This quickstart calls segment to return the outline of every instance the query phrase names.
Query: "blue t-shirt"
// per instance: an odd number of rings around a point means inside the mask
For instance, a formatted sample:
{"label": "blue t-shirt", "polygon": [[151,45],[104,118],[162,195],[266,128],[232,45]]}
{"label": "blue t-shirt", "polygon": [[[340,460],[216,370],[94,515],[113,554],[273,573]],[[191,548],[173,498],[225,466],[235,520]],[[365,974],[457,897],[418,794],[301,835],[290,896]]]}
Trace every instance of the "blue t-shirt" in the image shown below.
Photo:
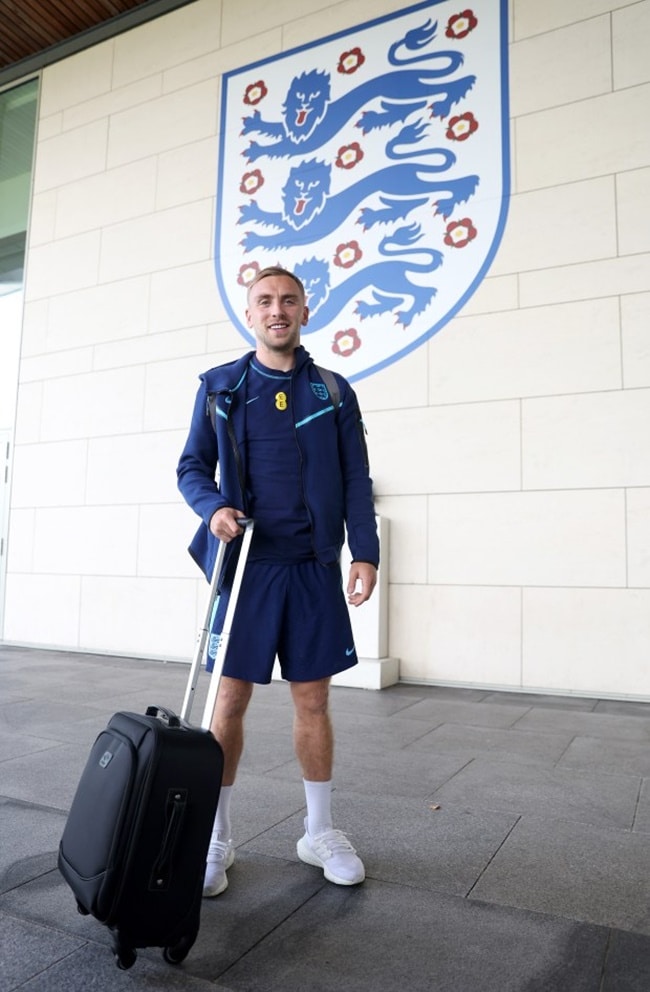
{"label": "blue t-shirt", "polygon": [[247,383],[246,435],[249,505],[255,527],[250,553],[250,560],[283,561],[299,561],[314,557],[309,515],[303,496],[301,457],[295,435],[291,399],[292,374],[266,368],[255,357],[251,360]]}

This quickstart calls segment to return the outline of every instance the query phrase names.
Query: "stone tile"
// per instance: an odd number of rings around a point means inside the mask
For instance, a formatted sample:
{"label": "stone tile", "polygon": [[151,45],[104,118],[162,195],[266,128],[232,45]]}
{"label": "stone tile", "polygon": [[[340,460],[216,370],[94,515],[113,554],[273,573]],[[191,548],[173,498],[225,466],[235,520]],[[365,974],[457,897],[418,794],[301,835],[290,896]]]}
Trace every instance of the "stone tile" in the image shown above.
{"label": "stone tile", "polygon": [[637,716],[650,718],[650,702],[631,701],[612,699],[602,699],[597,701],[593,711],[596,713],[603,713],[626,716]]}
{"label": "stone tile", "polygon": [[478,706],[474,701],[427,699],[410,706],[405,715],[410,719],[428,721],[432,727],[444,724],[460,724],[478,727],[510,728],[528,712],[529,707],[525,705],[507,705],[482,701]]}
{"label": "stone tile", "polygon": [[533,708],[540,707],[558,708],[591,712],[597,710],[598,704],[595,699],[577,696],[569,696],[547,695],[540,693],[512,692],[504,691],[495,691],[487,694],[484,701],[521,706],[526,704]]}
{"label": "stone tile", "polygon": [[410,888],[399,888],[372,881],[351,890],[329,885],[219,978],[234,990],[302,992],[306,989],[328,992],[392,992],[403,988],[413,992],[450,992],[479,989],[483,992],[501,992],[524,989],[528,992],[593,992],[599,984],[607,932],[566,921],[487,907]]}
{"label": "stone tile", "polygon": [[593,738],[599,737],[633,741],[650,741],[650,714],[645,718],[641,716],[616,715],[604,713],[586,713],[547,708],[530,709],[516,724],[517,729],[589,736]]}
{"label": "stone tile", "polygon": [[[235,863],[229,872],[229,888],[221,897],[203,901],[200,934],[182,969],[193,975],[209,981],[217,980],[230,988],[227,972],[239,959],[246,956],[306,903],[316,898],[325,885],[321,874],[317,876],[301,864],[290,863],[273,857],[260,857],[254,851],[244,850],[238,853]],[[272,973],[257,976],[256,982],[269,983],[269,989],[274,988]]]}
{"label": "stone tile", "polygon": [[47,750],[15,758],[4,762],[2,766],[2,791],[4,795],[13,799],[50,807],[60,810],[69,810],[76,788],[87,759],[87,749],[70,744],[55,744]]}
{"label": "stone tile", "polygon": [[52,741],[44,738],[33,737],[27,734],[22,735],[12,734],[0,731],[0,762],[19,756],[48,749],[52,747]]}
{"label": "stone tile", "polygon": [[471,809],[489,809],[518,814],[544,815],[551,821],[562,819],[578,822],[584,826],[588,824],[631,830],[640,782],[635,777],[522,764],[512,761],[495,761],[487,756],[473,761],[433,794],[433,800],[447,807]]}
{"label": "stone tile", "polygon": [[[69,957],[80,945],[80,940],[65,935],[51,927],[36,926],[0,911],[0,942],[2,946],[2,954],[0,958],[0,987],[8,992],[19,987],[43,990],[48,987],[45,983],[37,984],[54,964],[65,961],[64,972],[66,981],[59,980],[58,991],[63,987],[72,988],[66,979],[70,970]],[[34,984],[24,984],[34,975],[38,976]]]}
{"label": "stone tile", "polygon": [[505,905],[650,935],[650,837],[608,829],[606,825],[570,822],[545,816],[525,816],[510,835],[472,891],[472,897],[494,904]]}
{"label": "stone tile", "polygon": [[335,686],[330,689],[330,700],[331,710],[334,715],[344,712],[362,713],[371,716],[387,717],[399,713],[406,716],[410,715],[411,707],[422,700],[443,695],[443,693],[428,689],[421,690],[421,687],[396,685],[388,687],[380,692],[361,689],[349,689]]}
{"label": "stone tile", "polygon": [[[129,988],[155,989],[185,987],[172,984],[174,976],[187,977],[190,989],[204,987],[192,985],[190,976],[214,982],[221,973],[323,887],[323,877],[316,877],[302,865],[287,863],[274,858],[260,858],[254,854],[238,852],[235,863],[229,873],[230,887],[219,899],[202,901],[201,931],[182,969],[171,969],[163,961],[158,948],[138,949],[138,961],[129,972]],[[57,870],[1,897],[0,910],[28,921],[31,926],[52,926],[54,920],[59,931],[95,946],[91,954],[70,962],[66,970],[55,970],[48,989],[67,988],[67,974],[81,968],[88,984],[69,987],[84,991],[88,988],[117,988],[118,976],[111,951],[110,930],[91,917],[82,916],[77,912],[74,897]],[[96,967],[105,984],[94,985],[88,974],[88,967]],[[226,988],[228,983],[216,985],[217,990]],[[59,978],[60,986],[55,986],[54,977]]]}
{"label": "stone tile", "polygon": [[55,867],[59,841],[65,824],[66,814],[60,811],[48,810],[8,800],[0,800],[0,834],[2,841],[0,848],[0,892],[7,891]]}
{"label": "stone tile", "polygon": [[646,779],[643,783],[640,795],[633,829],[636,832],[650,833],[650,779]]}
{"label": "stone tile", "polygon": [[20,986],[21,992],[59,992],[64,988],[69,992],[86,992],[90,989],[110,989],[127,988],[132,992],[150,992],[161,989],[171,992],[232,992],[230,986],[194,978],[188,973],[185,967],[172,967],[164,961],[160,952],[138,952],[138,959],[125,977],[116,967],[112,954],[108,949],[89,944],[76,951],[41,974],[37,974],[33,979]]}
{"label": "stone tile", "polygon": [[508,730],[452,724],[444,724],[429,733],[421,737],[410,746],[409,750],[424,750],[432,754],[451,753],[468,758],[479,757],[487,752],[496,759],[529,764],[544,764],[555,763],[565,751],[571,740],[570,735],[524,733],[516,730]]}
{"label": "stone tile", "polygon": [[[366,797],[337,791],[332,799],[335,824],[346,833],[364,862],[368,878],[399,885],[439,891],[461,896],[469,892],[516,822],[516,815],[488,810],[464,811],[415,799],[377,797],[370,808]],[[304,831],[303,820],[304,812],[300,812],[254,837],[242,847],[244,852],[251,851],[266,857],[297,861],[296,843]],[[322,871],[306,866],[305,870],[322,881]]]}
{"label": "stone tile", "polygon": [[409,745],[421,738],[430,729],[425,722],[408,718],[405,711],[386,719],[349,712],[344,713],[339,711],[333,714],[333,724],[336,741],[334,749],[342,754],[349,750],[370,753],[381,753],[388,750],[400,749]]}
{"label": "stone tile", "polygon": [[410,750],[386,751],[379,761],[374,753],[357,752],[347,748],[344,753],[339,751],[334,768],[334,789],[374,797],[397,797],[401,796],[424,799],[459,771],[468,762],[464,756],[437,754],[433,757],[427,753]]}
{"label": "stone tile", "polygon": [[558,764],[559,768],[579,768],[612,774],[619,773],[625,776],[650,776],[650,749],[647,741],[620,740],[586,736],[576,738],[567,749]]}
{"label": "stone tile", "polygon": [[650,985],[650,940],[646,935],[616,931],[611,937],[608,949],[602,985],[599,992],[646,992]]}

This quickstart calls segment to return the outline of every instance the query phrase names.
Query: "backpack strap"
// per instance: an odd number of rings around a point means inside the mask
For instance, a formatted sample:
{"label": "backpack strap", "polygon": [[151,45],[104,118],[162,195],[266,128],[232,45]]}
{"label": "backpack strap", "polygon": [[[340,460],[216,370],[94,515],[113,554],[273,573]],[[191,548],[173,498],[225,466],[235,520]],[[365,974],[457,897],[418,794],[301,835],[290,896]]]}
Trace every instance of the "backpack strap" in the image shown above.
{"label": "backpack strap", "polygon": [[337,410],[340,404],[340,389],[334,373],[328,369],[315,364],[316,369],[320,375],[328,391],[335,410]]}

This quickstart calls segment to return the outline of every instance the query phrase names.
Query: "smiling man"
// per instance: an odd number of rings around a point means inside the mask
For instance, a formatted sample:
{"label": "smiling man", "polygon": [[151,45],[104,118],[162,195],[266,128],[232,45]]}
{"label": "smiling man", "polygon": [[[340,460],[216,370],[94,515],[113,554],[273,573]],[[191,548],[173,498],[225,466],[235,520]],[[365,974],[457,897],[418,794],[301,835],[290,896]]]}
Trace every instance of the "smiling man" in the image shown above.
{"label": "smiling man", "polygon": [[[343,832],[333,827],[331,807],[333,734],[329,711],[330,677],[357,663],[339,560],[346,529],[353,560],[347,582],[347,603],[358,607],[370,597],[376,583],[379,549],[363,423],[354,391],[343,377],[318,368],[300,342],[301,329],[309,320],[303,284],[293,273],[277,267],[260,270],[248,289],[246,319],[256,338],[256,351],[202,374],[187,441],[176,470],[182,495],[203,521],[188,550],[210,579],[218,541],[233,542],[243,533],[237,520],[252,516],[255,526],[211,727],[224,750],[224,777],[206,867],[204,896],[217,896],[228,887],[227,871],[235,860],[230,815],[231,796],[244,741],[244,718],[255,684],[269,684],[277,655],[283,678],[289,682],[294,706],[293,743],[303,776],[307,813],[297,852],[302,861],[321,868],[329,881],[343,885],[359,884],[365,877],[364,865]],[[212,633],[218,636],[225,616],[232,570],[227,559]]]}

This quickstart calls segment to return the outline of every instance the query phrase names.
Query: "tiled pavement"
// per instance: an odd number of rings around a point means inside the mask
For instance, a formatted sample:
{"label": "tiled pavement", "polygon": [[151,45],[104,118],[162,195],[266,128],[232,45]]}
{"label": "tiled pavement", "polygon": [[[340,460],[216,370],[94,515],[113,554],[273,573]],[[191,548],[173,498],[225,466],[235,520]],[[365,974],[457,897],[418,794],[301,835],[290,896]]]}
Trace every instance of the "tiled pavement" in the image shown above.
{"label": "tiled pavement", "polygon": [[179,709],[188,670],[184,665],[0,646],[0,991],[181,990],[185,992],[623,992],[650,992],[650,704],[430,687],[402,684],[377,692],[334,687],[331,701],[337,741],[334,806],[337,825],[346,830],[365,861],[368,879],[361,887],[343,888],[325,882],[320,871],[300,863],[294,850],[304,816],[304,794],[291,746],[291,703],[286,685],[257,688],[247,719],[247,744],[232,805],[238,855],[226,894],[203,903],[201,934],[185,962],[176,968],[165,963],[158,949],[141,950],[132,970],[116,969],[106,928],[76,912],[73,896],[56,869],[56,850],[70,802],[92,741],[115,709],[142,710],[152,702]]}

